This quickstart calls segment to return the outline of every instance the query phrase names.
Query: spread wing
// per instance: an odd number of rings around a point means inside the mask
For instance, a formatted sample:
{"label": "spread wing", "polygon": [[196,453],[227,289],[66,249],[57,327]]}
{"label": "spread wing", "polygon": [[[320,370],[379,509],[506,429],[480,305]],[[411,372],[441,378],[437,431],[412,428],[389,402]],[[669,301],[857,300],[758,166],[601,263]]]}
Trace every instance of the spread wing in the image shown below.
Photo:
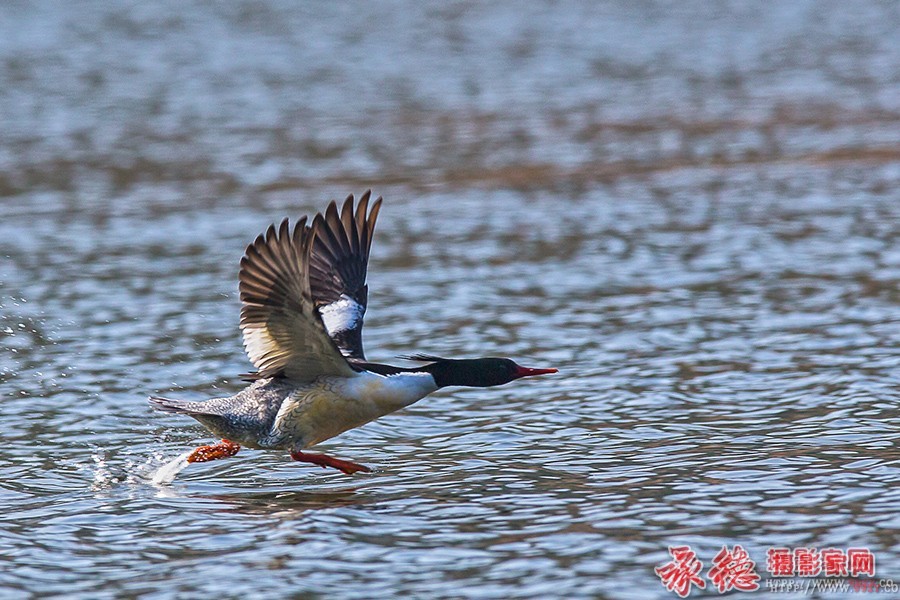
{"label": "spread wing", "polygon": [[310,283],[313,299],[329,335],[343,355],[351,359],[364,360],[362,337],[363,320],[366,310],[368,289],[366,283],[367,265],[375,225],[382,201],[380,197],[375,200],[367,214],[371,194],[369,190],[362,195],[354,211],[354,195],[348,196],[339,213],[335,202],[331,202],[324,213],[316,216],[313,225],[316,234],[309,263]]}
{"label": "spread wing", "polygon": [[315,306],[310,285],[310,259],[316,234],[316,224],[309,228],[304,217],[291,232],[288,219],[284,219],[277,230],[273,224],[250,245],[241,261],[239,290],[242,303],[240,325],[243,335],[245,351],[259,372],[254,376],[260,378],[282,375],[303,382],[310,381],[321,375],[353,375],[354,371],[330,338]]}

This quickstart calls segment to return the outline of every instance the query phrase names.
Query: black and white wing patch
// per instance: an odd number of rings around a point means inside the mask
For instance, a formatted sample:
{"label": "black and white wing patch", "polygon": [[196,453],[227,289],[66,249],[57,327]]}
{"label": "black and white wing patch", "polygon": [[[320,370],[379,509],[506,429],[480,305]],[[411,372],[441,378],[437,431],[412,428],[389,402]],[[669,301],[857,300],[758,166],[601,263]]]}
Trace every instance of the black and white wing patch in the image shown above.
{"label": "black and white wing patch", "polygon": [[310,261],[316,225],[308,228],[305,216],[290,232],[288,219],[284,219],[277,230],[273,224],[250,245],[241,261],[239,280],[240,298],[242,303],[240,325],[247,354],[259,372],[254,376],[261,378],[283,375],[299,381],[311,381],[321,375],[353,376],[354,371],[329,336],[315,306],[310,285]]}
{"label": "black and white wing patch", "polygon": [[313,225],[315,233],[309,264],[312,296],[328,333],[343,355],[349,358],[363,360],[362,331],[367,302],[368,289],[366,284],[367,266],[375,225],[382,201],[380,197],[373,202],[371,212],[368,209],[371,192],[363,193],[354,211],[354,195],[348,196],[339,213],[335,201],[330,202],[324,214],[316,215]]}

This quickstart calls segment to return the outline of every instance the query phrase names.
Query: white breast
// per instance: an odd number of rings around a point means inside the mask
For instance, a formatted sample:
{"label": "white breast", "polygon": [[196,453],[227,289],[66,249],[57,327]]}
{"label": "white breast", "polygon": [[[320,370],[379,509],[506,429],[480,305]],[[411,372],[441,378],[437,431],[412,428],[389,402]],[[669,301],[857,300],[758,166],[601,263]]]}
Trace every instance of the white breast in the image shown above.
{"label": "white breast", "polygon": [[369,372],[362,372],[350,377],[324,377],[309,385],[299,388],[282,403],[269,434],[259,443],[262,448],[287,448],[299,450],[328,439],[409,405],[437,389],[434,379],[427,373],[404,373],[388,376],[384,376]]}
{"label": "white breast", "polygon": [[335,391],[348,398],[370,406],[381,416],[400,409],[415,402],[438,389],[433,377],[428,373],[402,373],[385,376],[369,372],[362,372],[351,378],[343,378],[335,385]]}

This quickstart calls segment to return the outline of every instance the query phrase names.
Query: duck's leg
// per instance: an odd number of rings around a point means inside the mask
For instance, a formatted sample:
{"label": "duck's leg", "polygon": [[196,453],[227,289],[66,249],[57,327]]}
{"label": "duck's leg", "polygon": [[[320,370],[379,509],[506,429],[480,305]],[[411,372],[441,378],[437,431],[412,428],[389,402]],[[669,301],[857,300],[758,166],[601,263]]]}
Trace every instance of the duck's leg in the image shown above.
{"label": "duck's leg", "polygon": [[220,443],[198,447],[188,456],[187,460],[189,463],[198,462],[206,462],[214,460],[233,456],[238,453],[241,447],[240,445],[224,438]]}
{"label": "duck's leg", "polygon": [[349,475],[358,472],[372,472],[368,467],[353,462],[335,458],[322,454],[310,453],[306,453],[298,451],[292,451],[290,455],[292,459],[303,462],[307,462],[321,466],[324,468],[330,467],[335,468]]}

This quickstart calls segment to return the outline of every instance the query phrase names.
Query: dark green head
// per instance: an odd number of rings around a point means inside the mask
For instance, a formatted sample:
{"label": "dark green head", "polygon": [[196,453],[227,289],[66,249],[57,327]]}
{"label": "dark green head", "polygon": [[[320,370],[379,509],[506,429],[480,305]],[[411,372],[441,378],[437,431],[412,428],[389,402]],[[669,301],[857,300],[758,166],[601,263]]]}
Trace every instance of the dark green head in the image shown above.
{"label": "dark green head", "polygon": [[487,387],[502,385],[523,377],[554,373],[558,370],[554,368],[527,368],[519,365],[510,359],[502,358],[480,358],[478,359],[438,359],[434,362],[420,369],[431,374],[439,387],[452,386]]}

